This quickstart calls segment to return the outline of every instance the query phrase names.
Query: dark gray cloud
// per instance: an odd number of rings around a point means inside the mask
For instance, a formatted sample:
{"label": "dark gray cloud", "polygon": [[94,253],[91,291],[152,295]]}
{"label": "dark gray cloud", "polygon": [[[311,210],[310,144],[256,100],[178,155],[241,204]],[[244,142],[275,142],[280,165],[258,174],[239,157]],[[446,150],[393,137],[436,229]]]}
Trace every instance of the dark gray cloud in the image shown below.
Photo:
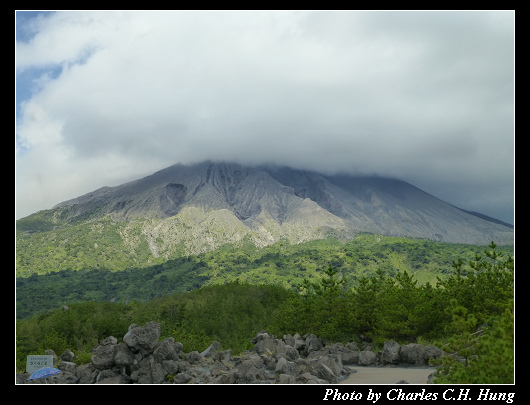
{"label": "dark gray cloud", "polygon": [[20,101],[17,130],[17,216],[22,216],[104,185],[118,184],[177,162],[189,163],[207,159],[236,160],[245,163],[271,162],[331,172],[370,173],[399,177],[451,203],[511,222],[513,217],[513,129],[514,19],[513,12],[58,12],[30,20],[33,37],[17,42],[17,70],[25,80],[24,85],[34,90]]}

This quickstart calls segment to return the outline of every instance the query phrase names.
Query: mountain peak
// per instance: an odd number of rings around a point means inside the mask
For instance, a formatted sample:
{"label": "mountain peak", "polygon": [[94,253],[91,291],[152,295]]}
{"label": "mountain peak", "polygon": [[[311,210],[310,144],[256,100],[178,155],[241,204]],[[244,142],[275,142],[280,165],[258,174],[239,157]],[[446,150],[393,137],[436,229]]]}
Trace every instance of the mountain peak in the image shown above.
{"label": "mountain peak", "polygon": [[374,176],[330,175],[282,166],[267,165],[251,166],[228,162],[206,161],[191,165],[176,164],[146,177],[114,187],[104,187],[74,199],[59,204],[53,209],[62,211],[63,224],[99,219],[108,216],[118,221],[137,219],[150,219],[150,228],[145,230],[146,235],[159,235],[161,239],[179,239],[188,230],[198,238],[210,231],[209,246],[214,247],[249,237],[258,247],[269,244],[283,238],[297,242],[333,235],[344,238],[350,238],[361,231],[393,236],[415,237],[456,243],[486,244],[493,240],[502,243],[513,243],[513,230],[504,223],[482,215],[461,210],[401,180]]}

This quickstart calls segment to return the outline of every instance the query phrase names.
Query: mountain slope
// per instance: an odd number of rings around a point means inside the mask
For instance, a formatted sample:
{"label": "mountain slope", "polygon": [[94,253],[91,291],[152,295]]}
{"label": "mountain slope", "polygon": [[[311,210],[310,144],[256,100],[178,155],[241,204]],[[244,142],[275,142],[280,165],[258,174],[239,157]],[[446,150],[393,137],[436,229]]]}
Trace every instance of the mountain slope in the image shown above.
{"label": "mountain slope", "polygon": [[143,266],[179,255],[195,254],[216,249],[224,244],[252,244],[260,248],[282,239],[295,243],[332,236],[347,240],[362,231],[392,236],[408,236],[455,243],[485,244],[493,240],[500,244],[513,243],[513,228],[466,212],[438,199],[403,181],[387,178],[340,175],[329,176],[313,172],[266,165],[252,167],[231,163],[217,163],[208,161],[193,165],[174,165],[144,178],[114,187],[104,187],[77,198],[60,203],[50,210],[44,210],[17,221],[17,258],[27,257],[18,264],[28,267],[54,259],[54,266],[72,264],[70,251],[77,249],[80,266],[89,250],[102,249],[101,258],[110,249],[117,255],[128,257],[123,264]]}

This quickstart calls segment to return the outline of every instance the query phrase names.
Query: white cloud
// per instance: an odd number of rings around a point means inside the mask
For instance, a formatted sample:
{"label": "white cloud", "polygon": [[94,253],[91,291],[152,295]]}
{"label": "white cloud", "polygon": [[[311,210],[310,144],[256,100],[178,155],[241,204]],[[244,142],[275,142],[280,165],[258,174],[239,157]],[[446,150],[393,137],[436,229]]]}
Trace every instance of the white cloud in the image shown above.
{"label": "white cloud", "polygon": [[[17,70],[21,72],[40,67],[37,90],[25,103],[18,120],[17,133],[20,145],[17,163],[17,206],[21,216],[104,185],[117,184],[177,162],[187,163],[212,157],[257,162],[268,161],[318,169],[374,172],[399,176],[421,183],[445,184],[456,176],[461,183],[481,182],[482,177],[499,176],[489,192],[512,179],[513,145],[513,13],[496,12],[413,13],[355,12],[116,12],[56,12],[33,21],[35,34],[28,42],[17,43]],[[444,188],[432,187],[442,199]]]}

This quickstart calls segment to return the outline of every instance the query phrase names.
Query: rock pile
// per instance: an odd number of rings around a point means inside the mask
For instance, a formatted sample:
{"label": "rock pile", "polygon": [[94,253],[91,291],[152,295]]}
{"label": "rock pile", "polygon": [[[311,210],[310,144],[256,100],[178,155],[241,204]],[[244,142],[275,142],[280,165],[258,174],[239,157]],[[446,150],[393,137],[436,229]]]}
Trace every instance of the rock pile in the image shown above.
{"label": "rock pile", "polygon": [[140,384],[201,383],[226,384],[271,383],[289,384],[322,383],[335,383],[347,377],[351,371],[346,365],[379,365],[392,364],[427,365],[430,357],[439,358],[442,353],[439,348],[417,344],[401,345],[392,341],[386,341],[382,350],[376,354],[365,346],[362,351],[354,341],[345,345],[338,343],[327,345],[315,335],[286,335],[279,340],[265,332],[258,333],[251,341],[255,346],[252,350],[243,352],[240,356],[232,356],[231,350],[220,351],[220,344],[215,342],[202,353],[195,351],[184,353],[182,344],[169,337],[159,342],[161,324],[149,322],[142,327],[132,324],[120,344],[113,336],[100,341],[100,345],[93,349],[90,363],[78,366],[73,361],[73,353],[67,349],[55,366],[63,372],[43,380],[27,380],[30,374],[17,374],[17,383],[52,383],[119,384],[136,383]]}

